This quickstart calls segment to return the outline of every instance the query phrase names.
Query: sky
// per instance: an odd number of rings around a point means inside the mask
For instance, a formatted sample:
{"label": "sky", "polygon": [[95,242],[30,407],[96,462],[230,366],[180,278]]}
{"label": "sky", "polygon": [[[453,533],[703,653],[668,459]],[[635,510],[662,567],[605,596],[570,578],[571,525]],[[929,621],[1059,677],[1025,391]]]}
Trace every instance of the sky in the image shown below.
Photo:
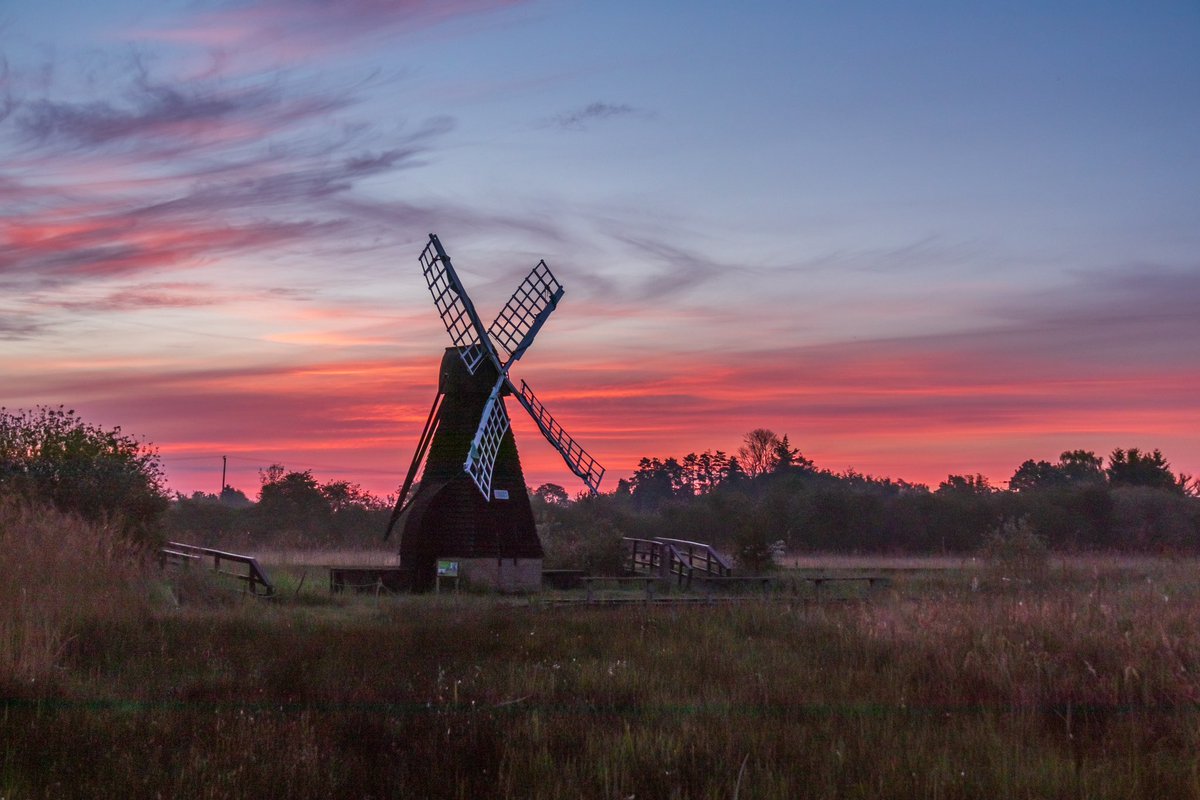
{"label": "sky", "polygon": [[[120,427],[158,447],[171,490],[218,492],[224,455],[230,484],[255,496],[261,468],[275,464],[393,494],[407,469],[432,398],[446,336],[416,261],[430,233],[438,233],[481,316],[489,321],[532,266],[544,258],[567,292],[512,376],[526,380],[564,427],[608,469],[602,489],[633,473],[640,458],[737,449],[746,431],[771,428],[819,466],[936,485],[950,474],[982,474],[1001,487],[1025,459],[1055,460],[1064,449],[1160,448],[1177,472],[1200,474],[1200,6],[1195,2],[582,2],[496,0],[103,0],[84,2],[0,0],[0,406],[66,405],[94,424]],[[508,403],[528,482],[583,488],[515,403]]]}

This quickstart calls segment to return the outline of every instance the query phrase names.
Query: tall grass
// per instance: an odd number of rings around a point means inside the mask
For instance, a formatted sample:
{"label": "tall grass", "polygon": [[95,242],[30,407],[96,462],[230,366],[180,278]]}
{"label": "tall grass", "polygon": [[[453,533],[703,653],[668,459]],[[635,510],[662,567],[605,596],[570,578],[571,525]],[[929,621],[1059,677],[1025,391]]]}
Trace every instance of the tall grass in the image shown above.
{"label": "tall grass", "polygon": [[40,693],[39,685],[52,684],[67,647],[83,626],[95,620],[133,620],[147,612],[143,572],[137,552],[121,537],[118,526],[87,523],[73,516],[23,502],[0,498],[0,686],[6,694]]}
{"label": "tall grass", "polygon": [[248,602],[226,607],[168,606],[77,622],[59,646],[44,691],[8,701],[0,718],[0,795],[12,797],[420,797],[425,798],[1200,797],[1200,628],[1200,581],[1187,564],[1176,569],[1061,571],[1040,587],[986,580],[973,591],[969,575],[907,584],[869,603],[764,603],[703,607],[545,608],[478,596],[341,599],[336,603]]}

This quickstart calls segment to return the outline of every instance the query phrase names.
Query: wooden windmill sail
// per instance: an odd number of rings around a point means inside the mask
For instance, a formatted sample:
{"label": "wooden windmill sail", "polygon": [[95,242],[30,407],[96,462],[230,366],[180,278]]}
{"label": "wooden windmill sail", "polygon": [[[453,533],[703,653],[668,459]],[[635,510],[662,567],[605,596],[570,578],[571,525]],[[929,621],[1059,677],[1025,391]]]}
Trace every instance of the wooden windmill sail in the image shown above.
{"label": "wooden windmill sail", "polygon": [[[384,537],[401,528],[400,564],[410,570],[415,588],[427,588],[433,581],[438,560],[455,560],[470,579],[508,589],[536,588],[540,581],[542,551],[503,397],[512,396],[528,411],[541,432],[591,491],[596,491],[605,470],[559,425],[522,380],[519,390],[510,380],[509,369],[526,351],[565,291],[542,260],[523,281],[489,327],[485,328],[437,236],[432,233],[419,261],[436,307],[453,343],[443,354],[437,392]],[[407,498],[422,460],[426,464],[417,491]]]}

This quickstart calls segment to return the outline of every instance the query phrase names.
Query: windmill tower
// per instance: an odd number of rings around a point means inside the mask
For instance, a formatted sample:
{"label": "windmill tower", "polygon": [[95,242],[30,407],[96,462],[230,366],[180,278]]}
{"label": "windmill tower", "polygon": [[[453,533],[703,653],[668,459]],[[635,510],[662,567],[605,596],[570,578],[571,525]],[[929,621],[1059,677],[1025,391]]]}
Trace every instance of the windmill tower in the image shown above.
{"label": "windmill tower", "polygon": [[[401,565],[409,569],[414,589],[428,589],[435,580],[436,563],[445,560],[458,562],[460,574],[472,582],[510,591],[540,588],[543,553],[504,400],[511,395],[528,411],[541,432],[592,492],[596,491],[605,470],[564,431],[522,380],[519,390],[509,378],[509,369],[526,351],[565,291],[542,260],[531,271],[486,330],[437,236],[432,233],[419,261],[436,307],[453,342],[441,359],[438,388],[384,538],[399,527]],[[425,465],[417,491],[407,498],[422,459]]]}

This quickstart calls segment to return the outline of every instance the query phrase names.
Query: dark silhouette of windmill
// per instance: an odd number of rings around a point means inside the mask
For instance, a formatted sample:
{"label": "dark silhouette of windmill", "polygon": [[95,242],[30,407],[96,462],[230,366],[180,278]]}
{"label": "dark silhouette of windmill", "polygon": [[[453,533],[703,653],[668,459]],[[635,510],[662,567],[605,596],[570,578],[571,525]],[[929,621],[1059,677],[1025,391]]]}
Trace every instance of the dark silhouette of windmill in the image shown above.
{"label": "dark silhouette of windmill", "polygon": [[[595,492],[605,471],[552,417],[523,380],[519,389],[509,380],[509,368],[523,355],[565,292],[543,260],[534,267],[486,330],[437,236],[432,234],[419,260],[436,307],[453,342],[442,357],[437,392],[385,534],[385,540],[397,526],[401,529],[400,558],[415,590],[427,589],[434,584],[438,561],[456,561],[461,575],[471,581],[507,590],[536,589],[540,584],[543,553],[503,397],[512,396],[527,410],[543,434],[591,491]],[[407,498],[422,459],[426,462],[417,490]]]}

